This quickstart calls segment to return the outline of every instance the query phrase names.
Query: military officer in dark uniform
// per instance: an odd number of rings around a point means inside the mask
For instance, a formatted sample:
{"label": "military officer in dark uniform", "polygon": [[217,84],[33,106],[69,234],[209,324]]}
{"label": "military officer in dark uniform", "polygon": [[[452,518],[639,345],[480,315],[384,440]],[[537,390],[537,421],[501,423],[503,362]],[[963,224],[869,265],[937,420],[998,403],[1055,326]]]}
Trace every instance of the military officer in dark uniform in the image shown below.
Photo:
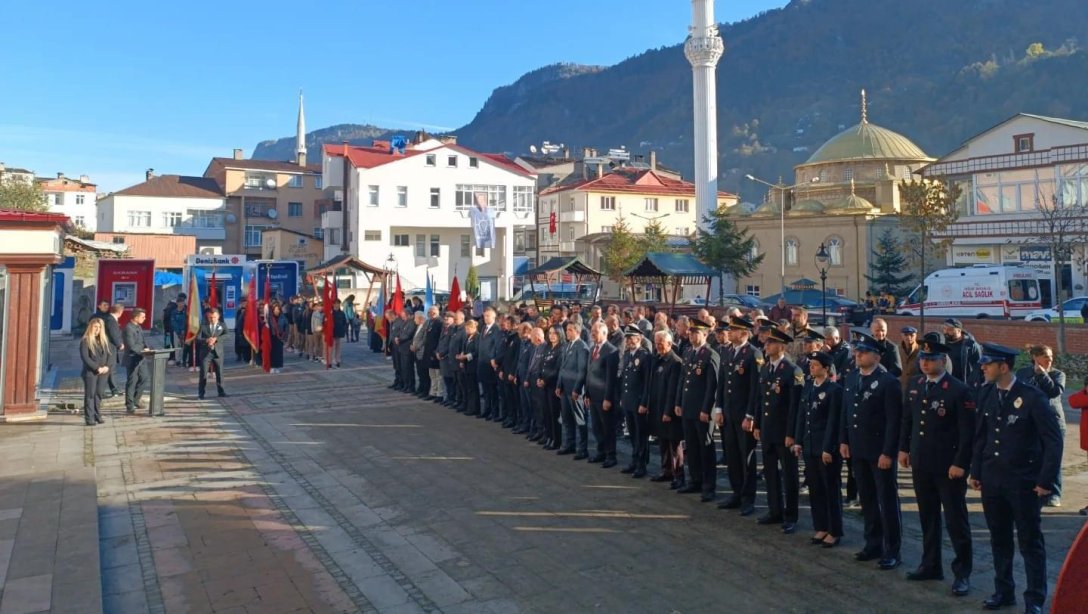
{"label": "military officer in dark uniform", "polygon": [[804,375],[784,350],[793,340],[789,333],[776,328],[770,332],[765,342],[765,362],[760,371],[756,405],[753,420],[746,420],[746,425],[752,429],[755,439],[760,441],[763,454],[763,471],[767,487],[768,513],[757,520],[760,525],[781,524],[784,534],[795,533],[798,514],[799,483],[798,460],[793,451],[797,409],[804,383]]}
{"label": "military officer in dark uniform", "polygon": [[654,345],[655,349],[647,398],[647,404],[650,411],[651,429],[658,438],[660,450],[661,472],[650,479],[656,482],[671,482],[670,487],[677,490],[684,486],[684,471],[683,452],[680,444],[683,440],[683,420],[674,414],[677,393],[682,372],[683,360],[674,352],[672,332],[659,330],[654,336]]}
{"label": "military officer in dark uniform", "polygon": [[644,337],[641,329],[636,325],[628,325],[624,331],[624,350],[619,360],[619,378],[617,384],[617,398],[631,438],[633,451],[631,462],[621,471],[635,478],[645,477],[649,454],[649,441],[650,431],[648,402],[649,384],[651,372],[651,355],[641,346]]}
{"label": "military officer in dark uniform", "polygon": [[1025,613],[1041,613],[1047,594],[1046,552],[1041,526],[1041,505],[1053,490],[1060,467],[1063,445],[1057,416],[1049,406],[1046,396],[1036,388],[1016,379],[1012,370],[1018,351],[997,344],[982,344],[981,369],[986,382],[978,391],[978,409],[980,413],[975,432],[969,484],[974,490],[981,490],[983,509],[989,531],[995,571],[995,593],[983,603],[988,610],[1016,604],[1012,571],[1014,551],[1013,533],[1014,525],[1024,563],[1027,586],[1024,592]]}
{"label": "military officer in dark uniform", "polygon": [[941,560],[941,513],[943,508],[946,526],[955,554],[951,567],[955,576],[952,591],[957,597],[969,593],[969,580],[972,569],[972,546],[966,499],[966,478],[971,458],[975,419],[975,402],[969,387],[946,372],[945,361],[948,350],[940,333],[927,334],[917,352],[922,374],[910,378],[907,385],[899,445],[899,465],[911,470],[923,536],[923,550],[922,561],[917,569],[907,574],[908,580],[943,580],[943,566]]}
{"label": "military officer in dark uniform", "polygon": [[722,350],[715,417],[722,439],[732,496],[718,505],[721,509],[740,508],[742,517],[753,514],[756,492],[756,442],[752,433],[744,428],[745,419],[754,417],[755,407],[758,397],[759,370],[764,362],[763,352],[750,343],[754,324],[748,319],[741,317],[731,317],[728,323],[729,346]]}
{"label": "military officer in dark uniform", "polygon": [[902,415],[902,393],[899,380],[881,365],[881,345],[865,331],[855,330],[858,340],[854,346],[856,369],[845,378],[840,431],[840,453],[845,458],[852,458],[864,522],[865,547],[854,556],[860,562],[879,558],[878,568],[891,571],[900,565],[901,517],[895,461],[897,456]]}
{"label": "military officer in dark uniform", "polygon": [[711,413],[713,408],[717,389],[717,376],[719,368],[719,355],[706,344],[707,336],[711,327],[708,323],[692,317],[689,329],[689,339],[692,346],[685,355],[681,378],[677,393],[674,415],[683,419],[684,437],[687,466],[691,481],[686,487],[676,490],[684,494],[702,492],[702,502],[714,501],[716,486],[716,460],[712,437]]}
{"label": "military officer in dark uniform", "polygon": [[841,476],[842,460],[839,452],[838,423],[842,400],[842,387],[831,379],[831,371],[834,367],[834,359],[827,352],[817,351],[809,354],[807,362],[810,373],[806,381],[798,408],[795,431],[796,437],[794,451],[797,456],[804,459],[806,481],[808,485],[811,511],[815,533],[810,541],[826,548],[836,547],[843,533],[841,490]]}

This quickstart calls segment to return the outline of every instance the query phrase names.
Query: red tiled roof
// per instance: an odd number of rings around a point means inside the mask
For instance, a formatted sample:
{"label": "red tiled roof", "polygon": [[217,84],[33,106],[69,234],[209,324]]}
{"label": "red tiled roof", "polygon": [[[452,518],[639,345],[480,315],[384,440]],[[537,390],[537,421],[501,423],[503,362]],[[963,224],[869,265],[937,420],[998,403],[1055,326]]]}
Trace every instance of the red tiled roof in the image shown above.
{"label": "red tiled roof", "polygon": [[303,172],[320,174],[322,170],[320,164],[309,164],[303,167],[291,161],[280,161],[216,157],[211,160],[209,167],[213,165],[220,165],[226,168],[249,170],[256,170],[289,173],[296,173]]}
{"label": "red tiled roof", "polygon": [[52,213],[32,212],[20,210],[4,209],[0,209],[0,222],[19,222],[42,223],[55,223],[61,225],[67,225],[68,219],[67,215]]}
{"label": "red tiled roof", "polygon": [[[483,153],[478,155],[488,160],[506,170],[528,177],[535,177],[535,174],[530,172],[503,154],[489,153]],[[464,149],[457,146],[450,146],[455,148]]]}
{"label": "red tiled roof", "polygon": [[[404,154],[390,153],[388,149],[362,146],[347,146],[348,158],[356,168],[371,168],[423,154],[434,153],[441,149],[449,149],[470,156],[479,158],[510,172],[527,177],[536,176],[501,154],[480,153],[462,146],[454,144],[445,144],[433,149],[425,150],[407,149]],[[344,144],[324,144],[324,153],[332,157],[343,157],[345,149]]]}
{"label": "red tiled roof", "polygon": [[173,175],[164,175],[153,177],[145,182],[126,188],[115,193],[115,195],[161,197],[190,198],[223,198],[223,193],[217,181],[211,178]]}
{"label": "red tiled roof", "polygon": [[[540,196],[570,190],[578,190],[617,193],[629,193],[668,196],[695,196],[695,185],[690,182],[675,179],[658,173],[650,169],[620,168],[612,171],[599,178],[594,177],[562,183],[542,190]],[[719,191],[718,198],[726,198],[735,196],[727,192]]]}

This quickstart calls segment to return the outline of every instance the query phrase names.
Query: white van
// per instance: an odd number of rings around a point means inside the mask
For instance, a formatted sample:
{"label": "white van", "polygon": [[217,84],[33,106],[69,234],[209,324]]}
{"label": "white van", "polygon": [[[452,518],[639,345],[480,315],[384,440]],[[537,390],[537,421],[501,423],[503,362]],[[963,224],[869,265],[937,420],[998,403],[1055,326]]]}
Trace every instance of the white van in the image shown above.
{"label": "white van", "polygon": [[926,315],[965,318],[1022,318],[1031,312],[1042,308],[1037,270],[1025,267],[997,265],[975,265],[970,267],[941,269],[927,276],[924,285],[917,288],[901,302],[895,311],[901,315],[919,315],[920,301],[924,295]]}

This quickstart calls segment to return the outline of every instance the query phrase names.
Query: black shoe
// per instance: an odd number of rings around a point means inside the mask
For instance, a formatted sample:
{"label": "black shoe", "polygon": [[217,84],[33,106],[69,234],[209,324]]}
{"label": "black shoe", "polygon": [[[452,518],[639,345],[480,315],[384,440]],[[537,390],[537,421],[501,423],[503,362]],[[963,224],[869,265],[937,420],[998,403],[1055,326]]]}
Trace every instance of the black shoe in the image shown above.
{"label": "black shoe", "polygon": [[838,546],[842,538],[840,537],[834,537],[831,542],[826,541],[822,541],[821,547],[830,549]]}
{"label": "black shoe", "polygon": [[217,396],[220,398],[224,398],[228,396],[226,392],[224,391],[219,391]]}
{"label": "black shoe", "polygon": [[952,595],[959,597],[966,596],[970,591],[970,583],[968,578],[957,578],[954,582],[951,589]]}
{"label": "black shoe", "polygon": [[588,458],[588,454],[587,453],[579,452],[573,457],[573,460],[578,461],[584,460]]}
{"label": "black shoe", "polygon": [[880,558],[880,553],[876,551],[864,550],[864,549],[854,554],[855,561],[864,562]]}
{"label": "black shoe", "polygon": [[742,504],[740,512],[740,516],[745,517],[753,515],[755,512],[755,508],[754,503],[749,503],[747,504]]}
{"label": "black shoe", "polygon": [[943,573],[939,571],[933,571],[924,569],[920,567],[918,569],[911,571],[906,574],[906,579],[912,581],[919,581],[940,580],[944,579]]}
{"label": "black shoe", "polygon": [[602,454],[598,454],[588,459],[588,462],[593,464],[598,463],[603,463],[605,460],[605,456]]}
{"label": "black shoe", "polygon": [[672,477],[661,474],[658,474],[651,477],[649,481],[654,482],[661,482],[672,481]]}
{"label": "black shoe", "polygon": [[701,493],[701,486],[693,484],[677,488],[676,492],[679,494],[688,494]]}
{"label": "black shoe", "polygon": [[781,529],[783,533],[788,535],[796,533],[796,523],[792,522],[783,522]]}
{"label": "black shoe", "polygon": [[1024,609],[1025,614],[1042,614],[1043,610],[1041,605],[1031,604],[1026,604]]}
{"label": "black shoe", "polygon": [[983,607],[988,610],[997,610],[1009,606],[1016,606],[1016,601],[1015,596],[1005,596],[995,593],[985,600],[983,602]]}
{"label": "black shoe", "polygon": [[135,414],[136,410],[136,408],[132,407],[126,407],[125,411],[126,411],[127,414]]}
{"label": "black shoe", "polygon": [[707,493],[701,493],[700,501],[704,503],[713,502],[716,498],[716,494],[712,492]]}
{"label": "black shoe", "polygon": [[561,456],[574,454],[574,449],[570,448],[560,448],[562,449],[558,449],[557,454]]}
{"label": "black shoe", "polygon": [[613,467],[618,464],[616,459],[606,459],[602,464],[602,469],[608,469]]}
{"label": "black shoe", "polygon": [[199,393],[198,396],[198,400],[204,400],[205,398],[205,397],[204,393]]}
{"label": "black shoe", "polygon": [[643,468],[637,468],[631,475],[632,478],[637,479],[643,478],[647,475],[647,471]]}
{"label": "black shoe", "polygon": [[718,509],[736,509],[741,507],[741,502],[740,498],[736,496],[733,496],[728,499],[718,504]]}
{"label": "black shoe", "polygon": [[676,490],[680,489],[684,487],[684,482],[673,479],[670,484],[670,490]]}
{"label": "black shoe", "polygon": [[757,519],[757,524],[762,525],[767,525],[778,524],[782,523],[782,518],[779,516],[766,515]]}
{"label": "black shoe", "polygon": [[901,564],[901,560],[896,557],[881,558],[878,563],[878,568],[885,571],[897,569]]}
{"label": "black shoe", "polygon": [[630,474],[634,473],[636,469],[635,465],[631,464],[624,467],[620,472],[623,474]]}
{"label": "black shoe", "polygon": [[101,417],[97,417],[94,421],[98,424],[102,424],[106,422],[106,420],[105,419]]}

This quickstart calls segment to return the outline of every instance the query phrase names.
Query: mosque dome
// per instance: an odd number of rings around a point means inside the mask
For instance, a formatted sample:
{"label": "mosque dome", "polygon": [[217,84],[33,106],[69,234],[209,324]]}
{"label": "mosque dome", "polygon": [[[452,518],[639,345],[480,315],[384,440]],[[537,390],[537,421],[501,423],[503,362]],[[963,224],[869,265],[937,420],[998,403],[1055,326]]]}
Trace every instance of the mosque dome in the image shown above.
{"label": "mosque dome", "polygon": [[807,165],[843,161],[860,160],[931,161],[930,157],[908,138],[900,134],[869,122],[867,115],[867,105],[864,91],[862,91],[862,117],[859,123],[841,132],[823,144],[804,164]]}

